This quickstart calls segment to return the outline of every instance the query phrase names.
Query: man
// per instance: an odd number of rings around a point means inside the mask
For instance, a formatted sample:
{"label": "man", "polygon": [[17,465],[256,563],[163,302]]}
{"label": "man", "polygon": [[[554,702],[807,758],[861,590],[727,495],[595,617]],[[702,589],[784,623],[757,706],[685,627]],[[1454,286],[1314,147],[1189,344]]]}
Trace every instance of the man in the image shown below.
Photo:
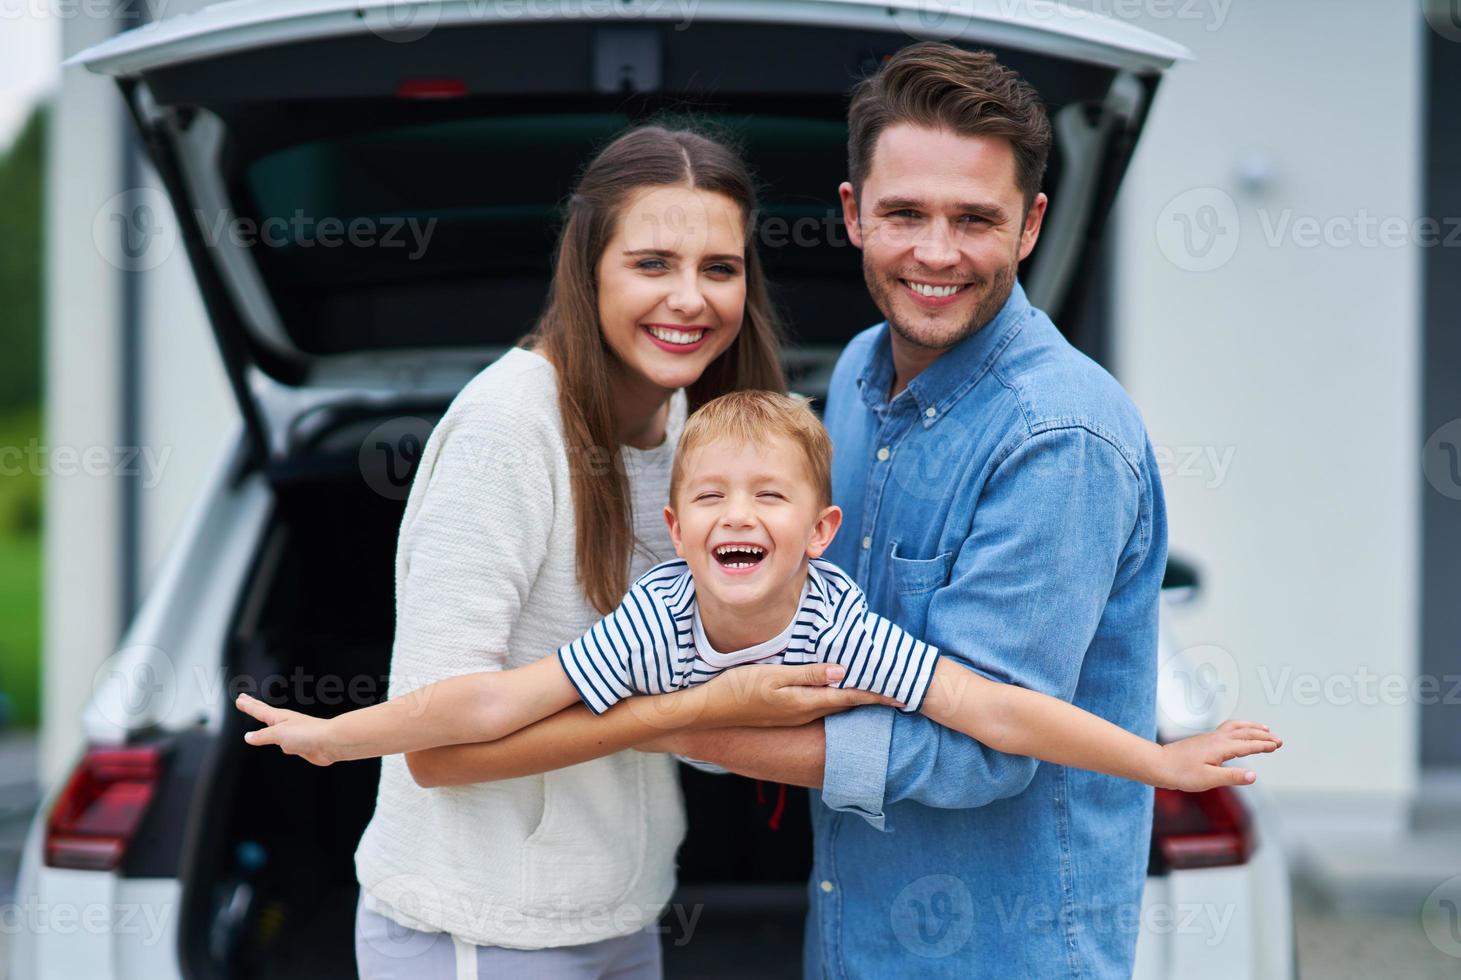
{"label": "man", "polygon": [[[921,43],[900,52],[855,90],[849,114],[849,180],[838,188],[851,242],[861,249],[867,286],[887,321],[856,336],[837,364],[824,415],[834,441],[834,497],[844,510],[844,526],[826,556],[853,575],[875,611],[988,676],[1058,696],[1147,738],[1154,735],[1158,595],[1166,559],[1165,511],[1156,462],[1139,413],[1113,378],[1067,343],[1044,313],[1030,306],[1017,279],[1018,265],[1035,247],[1048,200],[1039,190],[1051,136],[1035,90],[987,54]],[[746,774],[820,788],[813,796],[815,847],[804,972],[810,977],[1125,977],[1132,968],[1150,833],[1152,793],[1142,785],[998,753],[919,716],[865,706],[798,729],[725,731],[681,744],[686,753]]]}

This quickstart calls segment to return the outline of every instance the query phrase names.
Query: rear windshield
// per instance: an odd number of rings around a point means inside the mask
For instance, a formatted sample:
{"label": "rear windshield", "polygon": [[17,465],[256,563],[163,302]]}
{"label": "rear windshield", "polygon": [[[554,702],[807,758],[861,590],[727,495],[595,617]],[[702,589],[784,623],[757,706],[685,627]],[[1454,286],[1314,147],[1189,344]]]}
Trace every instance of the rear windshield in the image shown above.
{"label": "rear windshield", "polygon": [[[702,18],[682,33],[669,24],[620,26],[583,23],[439,29],[410,44],[356,36],[275,46],[158,69],[147,80],[162,105],[204,108],[221,118],[227,137],[219,163],[236,216],[253,221],[261,247],[252,250],[292,343],[314,354],[401,347],[510,345],[532,326],[542,307],[564,201],[580,168],[596,149],[627,126],[664,116],[688,115],[739,142],[763,189],[755,242],[785,321],[802,348],[835,348],[881,317],[863,287],[860,256],[842,231],[836,188],[846,174],[846,100],[854,83],[911,40],[906,34],[799,25],[709,22]],[[1106,91],[1110,70],[1015,50],[995,54],[1037,86],[1052,112]],[[660,53],[653,90],[630,93],[608,89],[594,68],[622,37],[641,44],[649,36]],[[1046,187],[1058,180],[1064,159],[1058,148],[1051,156]]]}
{"label": "rear windshield", "polygon": [[[532,326],[545,296],[554,246],[573,179],[593,151],[636,121],[626,113],[607,111],[527,114],[450,120],[369,130],[292,145],[261,156],[244,169],[242,180],[254,221],[274,232],[255,253],[287,324],[308,324],[307,331],[290,330],[303,349],[318,353],[396,346],[508,344]],[[861,260],[844,235],[835,188],[845,172],[846,126],[836,118],[696,113],[693,122],[736,143],[754,166],[762,191],[754,238],[778,302],[803,343],[833,344],[881,318],[861,287]]]}

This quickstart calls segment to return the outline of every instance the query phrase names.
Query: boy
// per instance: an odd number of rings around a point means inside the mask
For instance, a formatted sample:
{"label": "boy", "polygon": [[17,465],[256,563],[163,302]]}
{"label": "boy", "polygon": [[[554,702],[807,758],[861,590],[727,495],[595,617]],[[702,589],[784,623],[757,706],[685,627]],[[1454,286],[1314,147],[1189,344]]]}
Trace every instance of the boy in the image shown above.
{"label": "boy", "polygon": [[596,714],[632,694],[659,694],[701,683],[729,668],[749,663],[829,663],[830,681],[873,691],[906,711],[919,711],[1000,751],[1188,791],[1253,782],[1252,771],[1222,767],[1226,760],[1277,749],[1282,742],[1257,723],[1229,721],[1217,731],[1158,746],[1054,697],[988,679],[956,664],[868,609],[861,591],[843,572],[819,558],[840,528],[841,510],[830,502],[831,445],[824,427],[804,402],[785,395],[741,390],[709,402],[687,421],[677,451],[665,516],[679,560],[659,564],[635,582],[622,604],[583,636],[545,658],[521,668],[457,676],[330,720],[275,710],[242,693],[236,705],[251,716],[275,723],[244,736],[251,745],[276,745],[317,765],[502,737],[582,700]]}

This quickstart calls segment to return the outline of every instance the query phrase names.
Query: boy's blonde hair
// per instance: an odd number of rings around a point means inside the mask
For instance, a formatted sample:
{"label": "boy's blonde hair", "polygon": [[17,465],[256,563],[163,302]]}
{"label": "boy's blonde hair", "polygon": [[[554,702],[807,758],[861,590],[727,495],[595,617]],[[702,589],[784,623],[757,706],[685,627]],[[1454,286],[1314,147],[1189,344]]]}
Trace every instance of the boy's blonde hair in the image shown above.
{"label": "boy's blonde hair", "polygon": [[831,504],[831,468],[832,446],[826,429],[805,398],[760,390],[737,390],[713,399],[693,413],[686,422],[677,446],[670,484],[670,503],[673,508],[683,479],[685,462],[690,452],[716,440],[730,439],[757,446],[769,436],[784,436],[801,450],[812,485],[820,497],[819,506],[825,507]]}

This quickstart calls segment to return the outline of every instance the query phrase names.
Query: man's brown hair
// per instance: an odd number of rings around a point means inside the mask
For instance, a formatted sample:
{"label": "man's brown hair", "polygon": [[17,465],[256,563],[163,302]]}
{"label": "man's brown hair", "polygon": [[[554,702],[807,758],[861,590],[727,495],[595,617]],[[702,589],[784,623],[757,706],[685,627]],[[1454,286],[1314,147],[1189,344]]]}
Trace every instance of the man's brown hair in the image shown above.
{"label": "man's brown hair", "polygon": [[1039,192],[1052,139],[1049,121],[1037,91],[1015,72],[1000,64],[991,52],[965,50],[946,43],[926,42],[908,46],[892,56],[879,71],[860,82],[853,90],[849,116],[849,179],[860,200],[862,185],[870,169],[878,137],[888,127],[904,123],[952,131],[961,135],[1005,137],[1012,145],[1016,166],[1016,178],[1027,210]]}

